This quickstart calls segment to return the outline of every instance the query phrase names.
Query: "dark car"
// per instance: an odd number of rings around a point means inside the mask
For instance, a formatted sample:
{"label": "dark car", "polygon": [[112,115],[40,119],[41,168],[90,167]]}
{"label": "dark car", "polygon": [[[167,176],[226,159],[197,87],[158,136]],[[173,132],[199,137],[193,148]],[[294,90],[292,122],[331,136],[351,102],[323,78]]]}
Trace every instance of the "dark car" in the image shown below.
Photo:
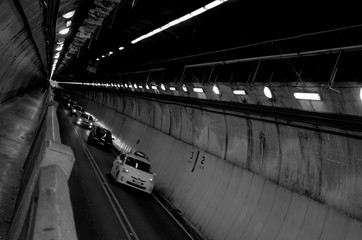
{"label": "dark car", "polygon": [[72,107],[76,105],[77,103],[73,100],[69,99],[69,100],[65,106],[65,108],[69,110],[73,108]]}
{"label": "dark car", "polygon": [[82,107],[78,105],[74,105],[71,109],[69,115],[70,116],[74,115],[78,117],[82,114],[81,113],[85,112],[84,111],[83,107]]}
{"label": "dark car", "polygon": [[87,142],[89,144],[99,145],[97,146],[102,147],[109,149],[111,149],[113,145],[113,144],[112,140],[114,139],[112,136],[111,132],[107,129],[97,126],[90,131]]}

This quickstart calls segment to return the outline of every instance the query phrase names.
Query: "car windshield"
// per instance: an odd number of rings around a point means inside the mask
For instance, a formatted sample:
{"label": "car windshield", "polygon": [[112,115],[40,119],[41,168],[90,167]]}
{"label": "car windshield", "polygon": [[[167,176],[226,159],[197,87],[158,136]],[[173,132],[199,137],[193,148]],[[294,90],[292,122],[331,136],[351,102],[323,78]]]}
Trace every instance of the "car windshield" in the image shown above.
{"label": "car windshield", "polygon": [[147,163],[136,159],[131,157],[127,157],[125,164],[137,169],[148,173],[152,173],[150,164]]}
{"label": "car windshield", "polygon": [[83,110],[82,109],[82,107],[78,105],[75,105],[74,108],[75,109],[79,111]]}
{"label": "car windshield", "polygon": [[89,114],[82,113],[81,116],[83,118],[93,121],[93,120],[92,116],[88,115]]}

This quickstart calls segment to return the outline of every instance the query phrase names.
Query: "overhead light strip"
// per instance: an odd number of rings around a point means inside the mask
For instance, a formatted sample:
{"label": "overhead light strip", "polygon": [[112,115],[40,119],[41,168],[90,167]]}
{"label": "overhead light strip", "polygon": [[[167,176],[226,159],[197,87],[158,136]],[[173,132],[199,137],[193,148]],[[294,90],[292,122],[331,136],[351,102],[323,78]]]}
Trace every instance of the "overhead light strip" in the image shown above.
{"label": "overhead light strip", "polygon": [[153,36],[153,35],[165,30],[170,27],[178,24],[191,18],[207,11],[229,0],[216,0],[194,11],[179,18],[172,21],[161,27],[154,30],[131,41],[132,44],[134,44],[140,41],[149,37]]}

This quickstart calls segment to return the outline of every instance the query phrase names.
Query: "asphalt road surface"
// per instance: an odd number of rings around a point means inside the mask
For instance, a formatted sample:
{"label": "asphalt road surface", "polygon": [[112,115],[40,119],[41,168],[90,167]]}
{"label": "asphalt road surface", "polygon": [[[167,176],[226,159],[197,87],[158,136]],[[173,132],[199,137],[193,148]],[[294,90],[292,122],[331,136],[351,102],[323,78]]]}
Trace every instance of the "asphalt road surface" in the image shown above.
{"label": "asphalt road surface", "polygon": [[73,150],[76,160],[69,181],[70,192],[77,233],[79,240],[87,240],[94,239],[111,240],[115,239],[120,240],[189,240],[193,238],[183,229],[165,209],[156,198],[152,195],[115,183],[109,174],[115,155],[110,151],[103,150],[86,143],[89,131],[81,127],[74,125],[75,117],[68,117],[68,111],[59,106],[58,111],[58,116],[62,143],[70,146]]}

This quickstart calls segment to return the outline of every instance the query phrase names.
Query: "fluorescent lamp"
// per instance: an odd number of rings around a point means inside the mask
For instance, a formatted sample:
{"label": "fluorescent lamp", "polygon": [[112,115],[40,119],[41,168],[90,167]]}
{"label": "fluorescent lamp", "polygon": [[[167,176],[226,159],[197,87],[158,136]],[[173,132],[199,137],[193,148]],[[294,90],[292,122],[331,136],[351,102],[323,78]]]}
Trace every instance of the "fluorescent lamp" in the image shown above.
{"label": "fluorescent lamp", "polygon": [[67,20],[65,23],[66,27],[70,27],[72,22],[71,20]]}
{"label": "fluorescent lamp", "polygon": [[157,86],[153,85],[150,87],[154,90],[157,90]]}
{"label": "fluorescent lamp", "polygon": [[273,95],[269,87],[265,86],[264,89],[264,94],[267,98],[271,99],[273,96]]}
{"label": "fluorescent lamp", "polygon": [[59,34],[60,34],[64,35],[68,33],[69,32],[69,28],[65,28],[61,30],[60,29]]}
{"label": "fluorescent lamp", "polygon": [[217,86],[215,84],[213,87],[213,92],[218,95],[220,94],[220,92]]}
{"label": "fluorescent lamp", "polygon": [[54,50],[58,51],[61,51],[63,47],[63,43],[62,45],[60,45]]}
{"label": "fluorescent lamp", "polygon": [[185,84],[184,85],[183,83],[182,88],[184,92],[188,92],[187,88]]}
{"label": "fluorescent lamp", "polygon": [[72,11],[71,11],[63,15],[62,16],[67,19],[73,17],[73,16],[75,12],[75,10],[74,10]]}
{"label": "fluorescent lamp", "polygon": [[187,14],[182,17],[178,19],[180,20],[178,21],[182,22],[187,20],[193,17],[191,14]]}
{"label": "fluorescent lamp", "polygon": [[204,6],[204,8],[208,10],[213,8],[223,3],[223,1],[217,0],[214,1]]}
{"label": "fluorescent lamp", "polygon": [[138,88],[138,87],[136,83],[134,85],[135,90],[136,89]]}
{"label": "fluorescent lamp", "polygon": [[165,84],[161,84],[161,89],[165,91],[166,89],[164,85]]}
{"label": "fluorescent lamp", "polygon": [[196,16],[206,11],[207,10],[203,7],[200,8],[190,13],[192,16]]}
{"label": "fluorescent lamp", "polygon": [[177,89],[175,87],[171,87],[169,88],[171,91],[175,91]]}
{"label": "fluorescent lamp", "polygon": [[233,90],[233,94],[238,95],[245,95],[246,93],[246,91],[244,90]]}
{"label": "fluorescent lamp", "polygon": [[199,87],[195,87],[194,89],[193,87],[193,91],[199,93],[203,93],[203,89]]}
{"label": "fluorescent lamp", "polygon": [[317,93],[313,93],[301,92],[297,92],[293,94],[296,99],[307,100],[321,100],[320,95]]}
{"label": "fluorescent lamp", "polygon": [[123,47],[119,47],[119,50],[123,50],[125,48]]}
{"label": "fluorescent lamp", "polygon": [[148,91],[149,89],[149,87],[147,83],[145,86]]}

